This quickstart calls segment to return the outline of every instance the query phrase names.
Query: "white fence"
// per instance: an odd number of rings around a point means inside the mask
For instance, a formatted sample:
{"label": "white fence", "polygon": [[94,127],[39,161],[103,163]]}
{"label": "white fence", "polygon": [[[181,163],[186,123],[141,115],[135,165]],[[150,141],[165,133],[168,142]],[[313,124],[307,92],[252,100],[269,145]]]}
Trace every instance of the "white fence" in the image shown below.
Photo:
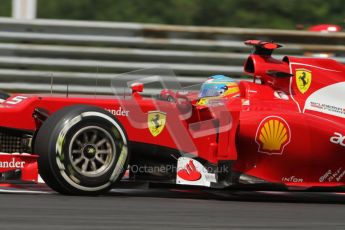
{"label": "white fence", "polygon": [[[55,84],[62,84],[61,89],[67,81],[77,85],[81,92],[88,92],[95,78],[103,80],[99,87],[106,87],[111,79],[117,74],[138,69],[159,66],[166,66],[172,68],[179,77],[183,85],[191,85],[202,81],[211,74],[224,74],[234,77],[242,77],[243,62],[250,51],[249,47],[244,46],[243,41],[250,39],[273,40],[284,45],[282,49],[278,50],[276,55],[281,56],[286,54],[301,55],[306,52],[322,52],[345,53],[345,33],[316,33],[304,31],[206,27],[156,25],[150,24],[100,22],[55,20],[37,20],[23,21],[7,18],[0,18],[0,88],[11,91],[50,91],[50,83],[53,75]],[[344,58],[338,57],[338,61],[345,62]],[[82,85],[89,80],[89,87]]]}

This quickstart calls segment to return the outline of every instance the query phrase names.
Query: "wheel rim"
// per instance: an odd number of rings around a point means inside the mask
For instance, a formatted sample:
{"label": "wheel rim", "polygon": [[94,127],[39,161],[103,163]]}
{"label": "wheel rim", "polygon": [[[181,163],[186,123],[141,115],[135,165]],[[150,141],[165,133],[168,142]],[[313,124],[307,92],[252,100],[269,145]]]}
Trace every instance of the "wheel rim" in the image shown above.
{"label": "wheel rim", "polygon": [[96,126],[89,126],[81,129],[72,136],[71,141],[69,147],[69,155],[72,166],[78,173],[84,176],[93,177],[99,176],[105,173],[112,166],[116,156],[116,146],[113,137],[104,129],[100,127]]}

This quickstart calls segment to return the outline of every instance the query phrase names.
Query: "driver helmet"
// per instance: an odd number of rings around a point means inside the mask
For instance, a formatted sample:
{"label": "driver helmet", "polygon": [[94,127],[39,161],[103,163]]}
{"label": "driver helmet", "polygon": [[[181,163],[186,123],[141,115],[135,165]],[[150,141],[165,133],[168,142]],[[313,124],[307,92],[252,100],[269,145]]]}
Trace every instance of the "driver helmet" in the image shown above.
{"label": "driver helmet", "polygon": [[200,90],[198,103],[199,105],[203,105],[208,104],[208,103],[210,99],[223,98],[230,98],[234,97],[239,96],[239,89],[238,85],[235,81],[235,80],[229,77],[222,75],[216,75],[209,77],[209,79],[205,81],[202,85]]}

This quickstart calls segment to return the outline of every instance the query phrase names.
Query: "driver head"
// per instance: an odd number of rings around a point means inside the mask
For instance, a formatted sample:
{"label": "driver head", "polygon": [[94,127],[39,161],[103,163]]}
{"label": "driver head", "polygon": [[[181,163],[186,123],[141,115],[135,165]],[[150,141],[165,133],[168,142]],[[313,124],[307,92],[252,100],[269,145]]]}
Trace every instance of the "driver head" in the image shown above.
{"label": "driver head", "polygon": [[239,89],[238,85],[232,78],[222,75],[215,75],[210,77],[209,78],[209,79],[202,84],[199,95],[199,99],[198,104],[200,105],[204,105],[208,104],[209,99],[222,98],[230,98],[235,97],[239,95]]}

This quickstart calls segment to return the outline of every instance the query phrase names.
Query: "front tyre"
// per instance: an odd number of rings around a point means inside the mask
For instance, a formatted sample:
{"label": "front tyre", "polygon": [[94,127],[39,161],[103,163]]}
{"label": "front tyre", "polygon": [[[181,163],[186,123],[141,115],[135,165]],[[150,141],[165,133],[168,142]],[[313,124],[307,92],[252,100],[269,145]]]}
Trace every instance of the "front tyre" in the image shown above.
{"label": "front tyre", "polygon": [[95,195],[100,194],[109,190],[113,184],[121,179],[127,167],[129,155],[127,134],[124,129],[114,116],[101,108],[83,105],[74,105],[62,109],[55,113],[44,122],[37,134],[35,141],[35,153],[39,154],[38,166],[40,174],[44,181],[53,189],[63,194],[76,195]]}

